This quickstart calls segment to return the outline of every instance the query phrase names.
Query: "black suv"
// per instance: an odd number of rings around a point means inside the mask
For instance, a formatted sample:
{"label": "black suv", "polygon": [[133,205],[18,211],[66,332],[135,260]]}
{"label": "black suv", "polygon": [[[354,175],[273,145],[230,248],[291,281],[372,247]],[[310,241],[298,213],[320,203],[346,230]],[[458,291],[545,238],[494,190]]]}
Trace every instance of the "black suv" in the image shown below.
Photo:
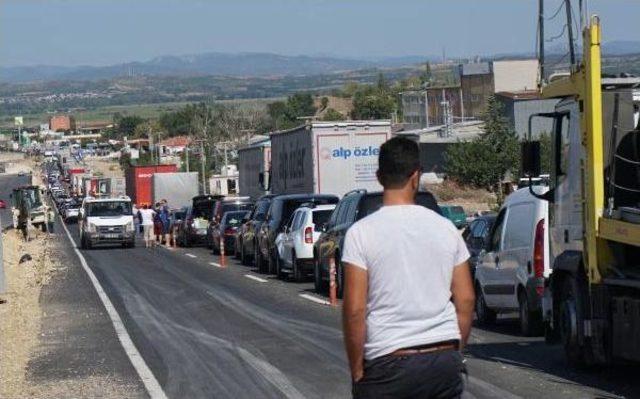
{"label": "black suv", "polygon": [[257,247],[254,251],[255,257],[255,265],[260,272],[267,272],[272,274],[276,272],[277,252],[275,245],[275,240],[278,234],[282,231],[292,215],[297,208],[306,203],[323,204],[335,204],[339,202],[339,198],[333,195],[317,194],[294,194],[290,195],[280,195],[273,198],[265,221],[262,225],[258,234]]}
{"label": "black suv", "polygon": [[[346,194],[337,205],[324,229],[323,233],[314,245],[314,280],[316,292],[320,293],[326,290],[326,283],[329,279],[329,258],[335,258],[337,292],[339,297],[342,297],[343,285],[343,268],[340,261],[343,242],[348,229],[353,223],[378,210],[383,204],[382,192],[368,192],[364,190],[355,190]],[[442,214],[433,195],[428,192],[418,192],[416,199],[416,204],[421,205],[437,213]]]}
{"label": "black suv", "polygon": [[254,250],[257,248],[257,233],[259,232],[263,222],[264,222],[272,200],[276,195],[272,194],[268,194],[260,197],[256,202],[250,214],[244,224],[240,227],[236,236],[236,254],[240,259],[242,264],[247,265],[255,258]]}

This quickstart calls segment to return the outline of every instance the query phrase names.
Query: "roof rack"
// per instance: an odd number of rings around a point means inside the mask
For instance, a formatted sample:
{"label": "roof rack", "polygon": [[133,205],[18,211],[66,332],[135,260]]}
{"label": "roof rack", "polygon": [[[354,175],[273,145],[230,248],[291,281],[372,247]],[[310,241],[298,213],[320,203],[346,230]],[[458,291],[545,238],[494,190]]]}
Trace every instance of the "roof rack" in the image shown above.
{"label": "roof rack", "polygon": [[367,190],[365,189],[354,189],[344,194],[345,198],[348,195],[356,193],[361,193],[366,194],[367,192]]}

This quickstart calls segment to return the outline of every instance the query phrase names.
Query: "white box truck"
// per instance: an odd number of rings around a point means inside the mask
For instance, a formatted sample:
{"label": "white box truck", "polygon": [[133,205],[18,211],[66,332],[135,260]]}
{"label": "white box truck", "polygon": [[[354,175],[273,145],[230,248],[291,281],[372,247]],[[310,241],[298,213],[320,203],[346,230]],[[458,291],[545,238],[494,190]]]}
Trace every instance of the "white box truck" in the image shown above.
{"label": "white box truck", "polygon": [[278,194],[313,193],[333,194],[340,196],[354,189],[365,189],[371,191],[377,191],[382,189],[376,178],[380,145],[391,137],[391,121],[346,121],[344,122],[316,122],[290,130],[271,134],[271,153],[272,157],[271,178],[271,193]]}
{"label": "white box truck", "polygon": [[271,168],[271,155],[270,140],[267,138],[240,149],[238,152],[238,193],[244,196],[248,196],[255,200],[270,191],[269,182],[269,172]]}

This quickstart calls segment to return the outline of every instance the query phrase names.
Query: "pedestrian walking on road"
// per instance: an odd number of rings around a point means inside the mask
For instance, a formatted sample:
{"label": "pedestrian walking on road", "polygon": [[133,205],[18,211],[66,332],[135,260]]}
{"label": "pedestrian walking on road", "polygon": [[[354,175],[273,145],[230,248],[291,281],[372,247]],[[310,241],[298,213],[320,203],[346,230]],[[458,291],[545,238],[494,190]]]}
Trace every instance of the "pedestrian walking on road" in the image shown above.
{"label": "pedestrian walking on road", "polygon": [[462,374],[464,370],[463,358],[460,352],[470,334],[474,301],[474,293],[468,263],[469,254],[461,235],[451,222],[431,210],[415,204],[414,200],[419,187],[421,171],[418,145],[409,139],[396,137],[383,144],[380,150],[377,177],[384,189],[382,208],[354,224],[347,232],[341,261],[345,268],[345,286],[343,308],[344,339],[352,377],[354,398],[460,398],[464,389]]}
{"label": "pedestrian walking on road", "polygon": [[159,217],[161,225],[161,242],[166,245],[169,245],[169,243],[170,214],[167,200],[163,199],[160,203],[159,213]]}
{"label": "pedestrian walking on road", "polygon": [[156,212],[145,204],[140,211],[142,221],[141,224],[143,228],[143,236],[145,243],[145,247],[147,248],[155,246],[155,241],[153,235],[154,224],[154,220]]}

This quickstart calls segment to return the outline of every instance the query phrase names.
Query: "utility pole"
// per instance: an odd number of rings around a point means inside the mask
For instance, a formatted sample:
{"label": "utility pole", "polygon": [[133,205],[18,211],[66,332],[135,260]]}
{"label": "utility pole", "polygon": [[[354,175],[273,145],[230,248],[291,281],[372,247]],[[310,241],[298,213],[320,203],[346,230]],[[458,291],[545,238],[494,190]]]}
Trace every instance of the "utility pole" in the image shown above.
{"label": "utility pole", "polygon": [[185,152],[186,168],[186,172],[188,173],[190,172],[189,157],[189,145],[188,143],[185,147]]}
{"label": "utility pole", "polygon": [[567,19],[567,27],[569,44],[570,62],[571,67],[570,70],[573,71],[576,64],[576,61],[573,37],[573,28],[572,13],[572,9],[570,0],[565,0],[566,11]]}
{"label": "utility pole", "polygon": [[544,0],[539,0],[539,13],[538,18],[539,36],[538,40],[539,48],[538,50],[539,54],[539,71],[540,75],[539,79],[539,85],[542,85],[544,78],[544,65],[545,61],[544,40]]}
{"label": "utility pole", "polygon": [[204,151],[204,141],[205,140],[201,139],[196,141],[200,143],[200,158],[201,166],[202,182],[203,194],[206,195],[207,193],[206,181],[205,170],[206,157]]}

